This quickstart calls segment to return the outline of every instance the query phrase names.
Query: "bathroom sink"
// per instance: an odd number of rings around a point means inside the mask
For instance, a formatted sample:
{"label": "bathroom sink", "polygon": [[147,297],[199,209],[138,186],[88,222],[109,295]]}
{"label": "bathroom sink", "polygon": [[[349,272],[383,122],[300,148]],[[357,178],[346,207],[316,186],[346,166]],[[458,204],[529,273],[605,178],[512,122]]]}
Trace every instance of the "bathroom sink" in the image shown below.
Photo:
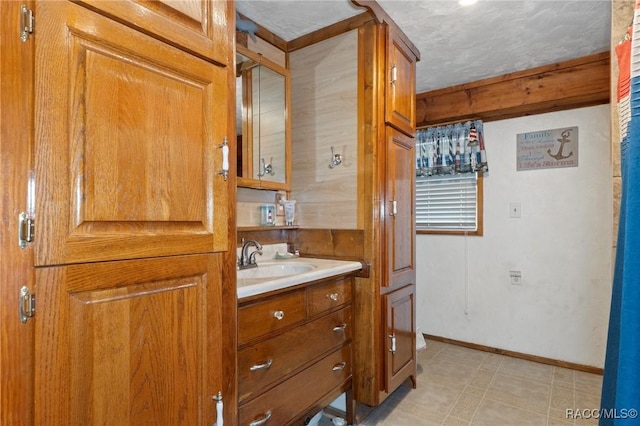
{"label": "bathroom sink", "polygon": [[247,269],[237,270],[237,279],[263,279],[283,277],[305,273],[313,270],[317,267],[310,263],[297,262],[293,263],[281,262],[264,262],[258,264],[258,267]]}

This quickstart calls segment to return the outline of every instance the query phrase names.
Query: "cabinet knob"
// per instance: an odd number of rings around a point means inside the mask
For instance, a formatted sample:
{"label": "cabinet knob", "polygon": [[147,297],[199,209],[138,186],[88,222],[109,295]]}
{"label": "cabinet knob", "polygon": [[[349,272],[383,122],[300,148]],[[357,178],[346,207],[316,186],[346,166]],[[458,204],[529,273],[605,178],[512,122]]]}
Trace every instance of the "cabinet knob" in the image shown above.
{"label": "cabinet knob", "polygon": [[328,296],[331,300],[336,301],[338,301],[339,297],[339,294],[337,293],[332,293]]}
{"label": "cabinet knob", "polygon": [[273,316],[278,320],[282,320],[284,317],[284,312],[281,310],[277,310],[279,311],[275,311]]}
{"label": "cabinet knob", "polygon": [[262,419],[259,419],[254,421],[249,424],[249,426],[259,426],[263,425],[267,423],[271,417],[272,414],[271,411],[267,411],[264,415]]}

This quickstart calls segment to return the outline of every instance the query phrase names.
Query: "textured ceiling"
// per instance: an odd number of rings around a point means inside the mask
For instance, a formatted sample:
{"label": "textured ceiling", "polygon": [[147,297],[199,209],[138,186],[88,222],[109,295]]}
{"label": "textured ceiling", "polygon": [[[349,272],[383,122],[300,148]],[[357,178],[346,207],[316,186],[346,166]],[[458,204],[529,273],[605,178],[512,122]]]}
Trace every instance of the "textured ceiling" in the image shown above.
{"label": "textured ceiling", "polygon": [[[416,89],[417,93],[469,82],[601,52],[610,49],[611,17],[611,0],[481,0],[469,7],[461,7],[456,0],[377,0],[420,51],[422,60],[417,64]],[[239,12],[287,41],[363,12],[346,0],[236,0],[236,7]]]}

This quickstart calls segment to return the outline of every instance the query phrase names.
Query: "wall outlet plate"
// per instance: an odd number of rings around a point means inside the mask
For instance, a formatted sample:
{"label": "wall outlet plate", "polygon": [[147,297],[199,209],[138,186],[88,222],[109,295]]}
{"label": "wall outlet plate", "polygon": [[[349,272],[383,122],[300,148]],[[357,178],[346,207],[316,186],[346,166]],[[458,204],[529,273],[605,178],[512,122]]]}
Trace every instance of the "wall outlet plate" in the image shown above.
{"label": "wall outlet plate", "polygon": [[510,205],[510,217],[513,218],[520,218],[521,216],[521,203],[519,202],[511,202]]}
{"label": "wall outlet plate", "polygon": [[521,271],[510,271],[510,280],[512,285],[521,285],[522,283],[522,275]]}
{"label": "wall outlet plate", "polygon": [[277,216],[284,216],[284,206],[279,202],[282,200],[286,200],[286,195],[282,193],[279,192],[275,194],[276,215]]}

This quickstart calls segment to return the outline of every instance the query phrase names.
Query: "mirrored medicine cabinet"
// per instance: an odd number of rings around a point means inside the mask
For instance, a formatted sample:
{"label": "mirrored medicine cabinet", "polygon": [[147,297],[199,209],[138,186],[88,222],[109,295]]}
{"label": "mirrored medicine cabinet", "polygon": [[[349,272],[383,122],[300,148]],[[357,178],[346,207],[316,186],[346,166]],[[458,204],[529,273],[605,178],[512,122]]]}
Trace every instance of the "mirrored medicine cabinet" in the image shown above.
{"label": "mirrored medicine cabinet", "polygon": [[241,187],[276,190],[290,190],[291,161],[290,156],[290,124],[289,120],[290,102],[290,77],[287,69],[241,46],[237,46],[236,57],[236,115],[238,174],[237,185]]}

